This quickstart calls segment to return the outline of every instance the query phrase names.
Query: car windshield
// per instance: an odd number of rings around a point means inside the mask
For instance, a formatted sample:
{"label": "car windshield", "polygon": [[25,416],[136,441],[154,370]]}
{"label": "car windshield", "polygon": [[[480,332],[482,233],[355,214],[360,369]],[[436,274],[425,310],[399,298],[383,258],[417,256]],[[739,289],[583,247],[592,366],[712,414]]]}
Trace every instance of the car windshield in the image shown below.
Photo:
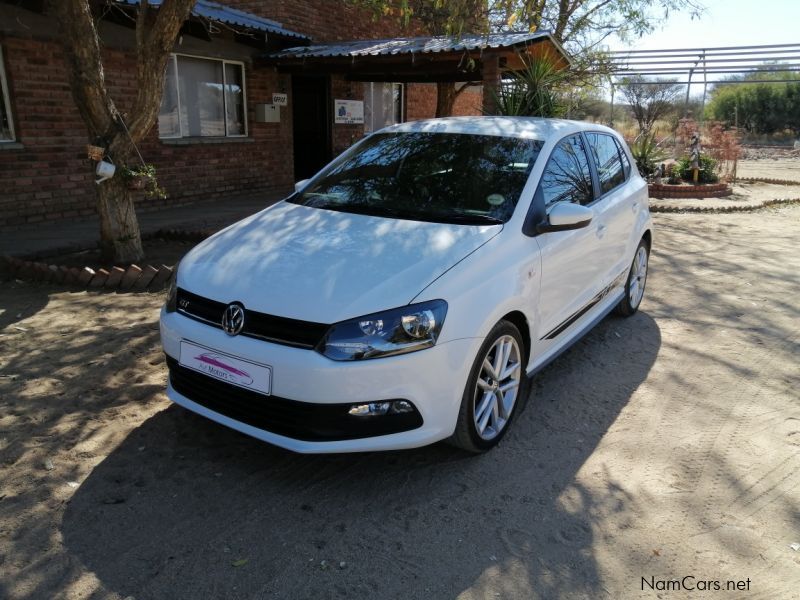
{"label": "car windshield", "polygon": [[526,181],[543,145],[542,141],[498,136],[444,133],[408,132],[375,134],[345,155],[315,181],[288,200],[301,205],[340,211],[396,218],[449,223],[490,224],[503,223],[510,219]]}

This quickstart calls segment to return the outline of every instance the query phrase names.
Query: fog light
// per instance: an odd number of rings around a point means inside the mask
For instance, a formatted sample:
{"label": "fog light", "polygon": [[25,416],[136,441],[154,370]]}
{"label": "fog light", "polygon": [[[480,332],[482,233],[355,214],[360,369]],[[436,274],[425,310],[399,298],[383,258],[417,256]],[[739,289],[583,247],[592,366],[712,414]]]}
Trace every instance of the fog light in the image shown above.
{"label": "fog light", "polygon": [[410,413],[414,411],[413,405],[409,402],[405,400],[398,400],[396,401],[386,401],[352,405],[348,412],[349,415],[361,417],[374,416],[381,416],[389,414],[399,414]]}
{"label": "fog light", "polygon": [[350,415],[357,416],[378,416],[387,414],[391,406],[392,402],[376,402],[365,404],[353,405],[348,412]]}
{"label": "fog light", "polygon": [[392,407],[391,412],[400,414],[405,413],[413,412],[414,409],[410,402],[404,400],[400,400],[392,403]]}

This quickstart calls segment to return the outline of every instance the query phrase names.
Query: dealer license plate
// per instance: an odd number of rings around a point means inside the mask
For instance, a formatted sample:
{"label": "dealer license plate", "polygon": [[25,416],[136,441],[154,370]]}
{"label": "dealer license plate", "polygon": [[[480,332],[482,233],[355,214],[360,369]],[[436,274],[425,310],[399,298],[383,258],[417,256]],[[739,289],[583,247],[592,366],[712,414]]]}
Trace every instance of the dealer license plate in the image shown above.
{"label": "dealer license plate", "polygon": [[194,370],[224,382],[267,395],[271,394],[271,384],[272,370],[270,366],[257,363],[224,353],[183,339],[180,345],[180,356],[179,363],[183,366]]}

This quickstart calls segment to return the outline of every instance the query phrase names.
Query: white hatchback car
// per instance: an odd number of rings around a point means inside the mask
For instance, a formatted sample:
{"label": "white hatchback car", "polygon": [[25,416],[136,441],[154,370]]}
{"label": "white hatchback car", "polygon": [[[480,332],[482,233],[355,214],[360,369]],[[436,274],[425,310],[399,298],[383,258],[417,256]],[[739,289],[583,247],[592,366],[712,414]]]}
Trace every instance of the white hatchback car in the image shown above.
{"label": "white hatchback car", "polygon": [[428,120],[388,127],[359,142],[280,202],[225,229],[192,249],[182,260],[161,316],[161,334],[170,374],[167,394],[173,401],[208,418],[265,441],[299,452],[345,452],[410,448],[446,439],[474,453],[489,449],[502,438],[525,399],[528,379],[614,309],[625,316],[635,313],[643,297],[652,238],[646,182],[637,173],[625,142],[613,130],[593,124],[550,119],[483,117]]}

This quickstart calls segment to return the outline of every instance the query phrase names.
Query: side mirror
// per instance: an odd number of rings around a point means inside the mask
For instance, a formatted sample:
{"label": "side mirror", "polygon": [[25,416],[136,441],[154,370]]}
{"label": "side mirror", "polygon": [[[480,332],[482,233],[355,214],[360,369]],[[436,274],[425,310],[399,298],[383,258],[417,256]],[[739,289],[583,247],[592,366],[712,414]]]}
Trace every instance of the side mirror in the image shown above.
{"label": "side mirror", "polygon": [[300,192],[301,189],[307,184],[309,180],[308,179],[304,179],[295,183],[294,190],[295,188],[295,192]]}
{"label": "side mirror", "polygon": [[537,226],[537,233],[543,233],[579,229],[589,225],[594,215],[591,208],[570,202],[557,202],[549,211],[546,221]]}

